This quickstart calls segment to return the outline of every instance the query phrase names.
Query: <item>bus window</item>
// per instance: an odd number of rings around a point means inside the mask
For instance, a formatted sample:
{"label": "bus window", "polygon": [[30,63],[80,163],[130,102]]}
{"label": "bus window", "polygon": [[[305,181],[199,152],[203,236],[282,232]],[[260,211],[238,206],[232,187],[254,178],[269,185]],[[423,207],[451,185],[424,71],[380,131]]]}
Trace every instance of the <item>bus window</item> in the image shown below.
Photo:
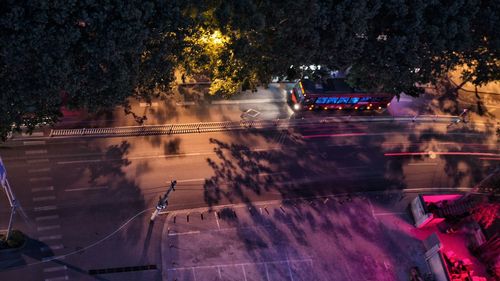
{"label": "bus window", "polygon": [[330,97],[329,99],[328,97],[327,103],[330,104],[335,104],[337,102],[338,98],[336,97]]}
{"label": "bus window", "polygon": [[361,99],[357,97],[353,97],[349,100],[349,104],[355,104]]}
{"label": "bus window", "polygon": [[350,97],[340,97],[336,103],[339,104],[344,104],[348,102],[349,98]]}
{"label": "bus window", "polygon": [[323,104],[327,103],[328,99],[328,97],[319,97],[317,98],[315,103],[318,104]]}

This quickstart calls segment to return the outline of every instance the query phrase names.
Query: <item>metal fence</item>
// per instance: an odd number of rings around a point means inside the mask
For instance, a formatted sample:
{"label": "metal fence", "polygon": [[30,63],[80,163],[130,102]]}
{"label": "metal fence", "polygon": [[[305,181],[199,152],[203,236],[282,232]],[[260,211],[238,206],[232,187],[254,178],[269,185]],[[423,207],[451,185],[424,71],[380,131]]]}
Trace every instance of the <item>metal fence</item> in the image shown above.
{"label": "metal fence", "polygon": [[258,129],[269,129],[295,127],[314,124],[372,122],[434,122],[447,123],[460,122],[461,119],[457,116],[421,115],[417,116],[393,116],[385,117],[369,116],[365,117],[355,116],[330,117],[324,118],[296,119],[257,120],[245,121],[235,121],[207,122],[180,124],[150,125],[119,127],[97,128],[61,129],[52,129],[50,133],[50,137],[79,137],[83,136],[92,137],[124,136],[162,135],[200,133],[223,131]]}

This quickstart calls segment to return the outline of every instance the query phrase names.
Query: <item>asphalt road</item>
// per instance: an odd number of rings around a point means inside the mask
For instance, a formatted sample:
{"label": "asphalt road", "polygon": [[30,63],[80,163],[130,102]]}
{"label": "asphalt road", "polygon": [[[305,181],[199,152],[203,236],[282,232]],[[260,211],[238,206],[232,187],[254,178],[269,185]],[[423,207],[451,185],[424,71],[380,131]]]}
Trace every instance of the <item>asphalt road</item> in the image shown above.
{"label": "asphalt road", "polygon": [[[460,124],[450,127],[441,123],[420,123],[405,123],[315,124],[282,130],[255,130],[163,136],[111,138],[16,140],[1,147],[0,152],[8,170],[8,178],[26,216],[16,215],[15,227],[24,231],[32,240],[24,254],[3,255],[0,264],[11,268],[0,272],[1,280],[116,280],[159,279],[161,274],[156,270],[94,276],[88,270],[153,265],[160,266],[161,217],[152,225],[148,224],[149,217],[158,197],[165,191],[170,180],[176,179],[179,185],[168,201],[170,210],[287,198],[308,197],[379,190],[442,190],[473,187],[497,165],[500,154],[497,140],[490,126],[482,124]],[[6,229],[9,214],[5,199],[1,198],[0,229]],[[58,260],[46,261],[55,255]]]}

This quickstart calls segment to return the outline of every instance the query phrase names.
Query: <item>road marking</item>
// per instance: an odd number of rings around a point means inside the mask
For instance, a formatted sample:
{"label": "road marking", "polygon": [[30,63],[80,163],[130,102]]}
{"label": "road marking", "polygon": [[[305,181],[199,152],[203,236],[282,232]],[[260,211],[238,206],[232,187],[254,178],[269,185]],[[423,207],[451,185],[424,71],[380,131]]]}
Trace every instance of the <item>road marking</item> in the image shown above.
{"label": "road marking", "polygon": [[427,155],[431,156],[432,154],[437,155],[447,155],[468,156],[490,156],[495,157],[500,156],[500,154],[491,153],[471,152],[462,152],[458,151],[450,152],[431,152],[427,151],[429,152],[400,152],[388,153],[384,153],[384,156],[416,156],[423,155],[423,156]]}
{"label": "road marking", "polygon": [[37,173],[48,172],[52,169],[48,168],[40,168],[36,169],[30,169],[29,168],[28,173]]}
{"label": "road marking", "polygon": [[95,163],[103,161],[99,159],[91,159],[89,160],[84,160],[66,161],[60,161],[56,163],[59,165],[73,164],[88,163]]}
{"label": "road marking", "polygon": [[373,213],[374,216],[379,216],[394,215],[399,215],[408,214],[405,212],[386,212],[382,213]]}
{"label": "road marking", "polygon": [[42,154],[46,154],[47,152],[47,150],[46,149],[43,149],[39,150],[29,150],[25,151],[25,154],[28,155]]}
{"label": "road marking", "polygon": [[179,232],[169,233],[168,236],[178,236],[183,235],[198,234],[201,232],[199,231],[189,231],[187,232]]}
{"label": "road marking", "polygon": [[56,210],[57,208],[57,206],[53,205],[51,205],[49,206],[36,207],[35,206],[34,211],[43,211]]}
{"label": "road marking", "polygon": [[427,192],[433,190],[438,190],[455,191],[459,191],[468,192],[473,190],[473,188],[467,187],[431,187],[427,188],[407,188],[400,191],[407,192],[422,192],[426,191]]}
{"label": "road marking", "polygon": [[27,160],[27,163],[30,164],[45,163],[49,162],[49,160],[47,159],[30,159],[32,160]]}
{"label": "road marking", "polygon": [[40,248],[41,251],[45,251],[58,250],[63,248],[64,246],[62,244],[59,244],[55,245],[50,245],[44,246]]}
{"label": "road marking", "polygon": [[54,189],[54,187],[52,186],[48,186],[46,187],[39,187],[30,189],[32,190],[32,192],[48,191],[53,191]]}
{"label": "road marking", "polygon": [[52,225],[48,226],[45,226],[37,227],[37,230],[40,231],[45,231],[49,230],[58,229],[60,228],[60,225]]}
{"label": "road marking", "polygon": [[291,281],[294,281],[291,269],[289,259],[288,261],[288,257],[287,256],[287,261],[286,261],[288,269],[290,275]]}
{"label": "road marking", "polygon": [[52,257],[48,257],[42,258],[42,262],[46,262],[54,260],[61,260],[65,259],[65,256],[50,256]]}
{"label": "road marking", "polygon": [[215,211],[214,214],[216,221],[218,229],[220,230],[220,225],[217,214],[217,211]]}
{"label": "road marking", "polygon": [[194,267],[193,266],[192,271],[194,280],[197,281]]}
{"label": "road marking", "polygon": [[33,201],[37,202],[42,201],[47,201],[56,199],[56,197],[54,196],[43,196],[39,197],[35,197],[34,196]]}
{"label": "road marking", "polygon": [[51,180],[53,178],[49,177],[39,177],[35,178],[30,178],[29,181],[32,182],[47,181]]}
{"label": "road marking", "polygon": [[158,107],[158,102],[147,103],[145,102],[140,102],[140,107]]}
{"label": "road marking", "polygon": [[37,221],[41,221],[52,220],[57,219],[60,217],[57,215],[52,215],[48,216],[44,216],[36,217],[35,220]]}
{"label": "road marking", "polygon": [[203,178],[197,178],[195,179],[189,179],[181,180],[177,180],[177,183],[192,182],[204,181],[207,179]]}
{"label": "road marking", "polygon": [[65,276],[63,276],[52,278],[46,278],[45,281],[56,281],[69,280],[69,278],[66,274]]}
{"label": "road marking", "polygon": [[67,266],[55,266],[57,267],[52,267],[46,268],[42,271],[46,272],[53,272],[67,270]]}
{"label": "road marking", "polygon": [[271,281],[269,277],[269,273],[267,265],[267,263],[264,263],[265,270],[266,276],[267,281]]}
{"label": "road marking", "polygon": [[46,141],[24,141],[23,144],[26,145],[45,145],[46,143]]}
{"label": "road marking", "polygon": [[69,192],[82,191],[93,190],[97,190],[106,189],[109,187],[107,186],[99,186],[95,187],[83,187],[79,188],[67,189],[64,191]]}
{"label": "road marking", "polygon": [[62,239],[62,235],[52,235],[48,236],[43,236],[39,237],[39,240],[42,241],[57,240]]}
{"label": "road marking", "polygon": [[244,279],[244,281],[247,281],[246,272],[244,266],[245,265],[241,265],[243,273]]}
{"label": "road marking", "polygon": [[409,163],[408,166],[435,166],[438,164],[436,163]]}
{"label": "road marking", "polygon": [[[129,160],[154,159],[155,158],[159,159],[168,158],[176,158],[181,157],[200,156],[213,155],[216,153],[212,151],[207,151],[205,152],[184,153],[176,154],[165,154],[159,155],[137,156],[132,156],[127,158]],[[55,164],[61,165],[72,164],[95,163],[102,162],[121,161],[122,159],[115,159],[106,160],[98,159],[79,160],[67,161],[59,161]],[[268,148],[258,148],[250,149],[250,151],[256,152],[277,150],[281,148],[278,147],[272,147]]]}

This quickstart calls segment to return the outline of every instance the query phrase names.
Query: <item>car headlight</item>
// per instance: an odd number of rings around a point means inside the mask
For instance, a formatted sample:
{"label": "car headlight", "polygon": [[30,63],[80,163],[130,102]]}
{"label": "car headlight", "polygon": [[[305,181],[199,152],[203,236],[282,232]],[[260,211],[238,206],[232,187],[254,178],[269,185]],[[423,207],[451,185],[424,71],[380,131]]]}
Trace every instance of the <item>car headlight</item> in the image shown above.
{"label": "car headlight", "polygon": [[294,110],[300,110],[301,107],[300,104],[294,104],[293,107]]}

